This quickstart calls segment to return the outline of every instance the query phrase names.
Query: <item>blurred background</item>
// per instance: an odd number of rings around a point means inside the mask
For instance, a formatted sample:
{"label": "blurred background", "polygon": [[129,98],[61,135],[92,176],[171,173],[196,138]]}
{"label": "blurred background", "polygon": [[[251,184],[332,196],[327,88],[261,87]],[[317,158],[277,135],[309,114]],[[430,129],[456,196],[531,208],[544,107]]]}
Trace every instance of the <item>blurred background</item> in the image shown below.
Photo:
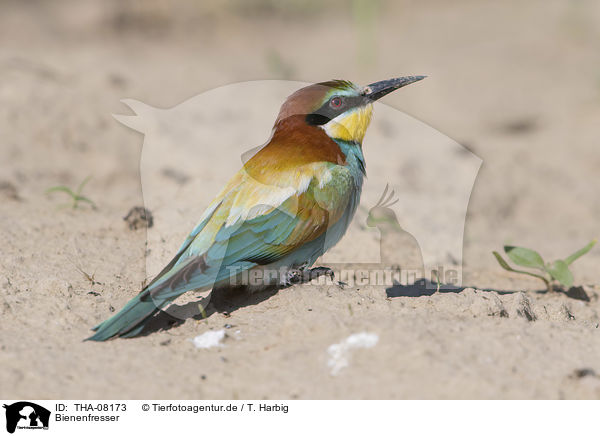
{"label": "blurred background", "polygon": [[[600,3],[594,0],[543,0],[490,2],[481,0],[377,1],[355,0],[321,2],[316,0],[279,2],[274,0],[182,1],[2,0],[0,18],[0,115],[1,129],[0,174],[3,196],[45,200],[44,189],[60,183],[74,185],[92,174],[88,190],[106,210],[121,210],[141,200],[138,169],[141,137],[112,120],[111,113],[129,113],[118,100],[131,97],[158,107],[170,107],[208,89],[235,82],[260,79],[288,79],[312,82],[342,77],[362,84],[399,75],[424,74],[430,77],[422,84],[391,95],[384,102],[425,122],[468,148],[484,161],[470,202],[465,241],[465,266],[475,273],[482,268],[497,269],[490,252],[505,243],[530,245],[553,257],[563,256],[598,236],[600,209],[599,187],[600,55]],[[599,281],[594,268],[600,258],[597,249],[574,266],[582,280]],[[453,174],[439,174],[451,183]]]}

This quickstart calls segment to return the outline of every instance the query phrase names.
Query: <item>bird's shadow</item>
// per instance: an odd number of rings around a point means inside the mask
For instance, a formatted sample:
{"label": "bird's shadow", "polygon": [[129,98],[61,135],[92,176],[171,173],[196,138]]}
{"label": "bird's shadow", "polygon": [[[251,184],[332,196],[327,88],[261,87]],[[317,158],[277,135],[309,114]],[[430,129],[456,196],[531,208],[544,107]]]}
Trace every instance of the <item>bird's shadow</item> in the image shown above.
{"label": "bird's shadow", "polygon": [[[431,296],[437,293],[460,293],[466,289],[471,288],[480,289],[475,286],[455,286],[446,284],[442,284],[438,289],[438,284],[425,279],[421,279],[410,285],[403,285],[399,283],[395,283],[390,287],[386,288],[386,295],[388,298],[407,297],[414,297]],[[576,287],[574,286],[567,289],[557,289],[556,292],[564,295],[569,298],[587,302],[592,300],[582,287]],[[481,289],[480,290],[484,292],[495,292],[500,295],[513,294],[522,291],[520,290]],[[531,291],[537,294],[548,294],[547,289]]]}
{"label": "bird's shadow", "polygon": [[274,295],[285,286],[270,286],[259,292],[249,293],[244,288],[222,289],[216,289],[212,291],[211,299],[203,313],[199,309],[199,301],[192,301],[182,305],[174,304],[170,305],[167,311],[161,310],[148,321],[140,333],[136,337],[147,336],[159,331],[166,331],[181,325],[189,319],[202,320],[208,318],[216,313],[221,313],[227,316],[231,313],[243,307],[251,306],[259,304]]}
{"label": "bird's shadow", "polygon": [[[222,289],[214,289],[210,301],[203,314],[198,309],[199,301],[193,301],[182,305],[172,304],[167,311],[160,310],[151,320],[147,322],[143,330],[135,337],[147,336],[159,331],[167,331],[183,324],[189,319],[202,320],[208,318],[216,313],[221,313],[227,315],[241,308],[259,304],[268,299],[287,286],[270,286],[259,292],[249,293],[244,288]],[[421,279],[410,285],[404,285],[397,283],[385,289],[387,298],[408,297],[416,297],[431,296],[437,293],[460,293],[468,288],[478,288],[474,286],[456,286],[443,284],[438,288],[438,284],[425,279]],[[589,302],[591,297],[580,287],[572,287],[566,290],[557,290],[569,298]],[[501,295],[518,293],[519,290],[480,289],[485,292],[495,292]],[[536,294],[546,294],[548,290],[535,290]]]}

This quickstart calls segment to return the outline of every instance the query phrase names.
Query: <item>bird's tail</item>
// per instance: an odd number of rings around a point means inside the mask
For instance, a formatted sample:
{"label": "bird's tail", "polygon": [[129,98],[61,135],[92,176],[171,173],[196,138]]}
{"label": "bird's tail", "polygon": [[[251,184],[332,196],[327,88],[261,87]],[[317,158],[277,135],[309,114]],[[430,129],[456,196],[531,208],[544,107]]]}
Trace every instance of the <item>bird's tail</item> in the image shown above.
{"label": "bird's tail", "polygon": [[132,337],[138,335],[143,329],[148,320],[163,307],[167,305],[171,300],[158,301],[152,298],[148,289],[146,289],[132,299],[115,315],[93,328],[96,333],[85,340],[98,341],[104,341],[117,336],[122,337]]}

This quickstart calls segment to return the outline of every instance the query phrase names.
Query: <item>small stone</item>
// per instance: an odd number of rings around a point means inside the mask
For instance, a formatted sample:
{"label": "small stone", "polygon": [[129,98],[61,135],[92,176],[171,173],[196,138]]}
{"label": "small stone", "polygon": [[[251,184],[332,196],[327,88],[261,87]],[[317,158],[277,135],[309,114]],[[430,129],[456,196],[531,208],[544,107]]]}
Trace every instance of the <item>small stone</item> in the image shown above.
{"label": "small stone", "polygon": [[226,335],[224,330],[212,331],[209,330],[204,333],[193,338],[192,341],[196,348],[202,349],[206,349],[216,347],[222,347],[222,342]]}
{"label": "small stone", "polygon": [[582,378],[590,376],[591,377],[595,377],[596,375],[595,371],[591,368],[580,368],[573,371],[573,377],[578,378]]}
{"label": "small stone", "polygon": [[127,215],[123,218],[127,223],[130,230],[136,230],[142,228],[151,228],[153,225],[153,217],[151,212],[147,209],[143,207],[136,206],[136,207],[131,208]]}

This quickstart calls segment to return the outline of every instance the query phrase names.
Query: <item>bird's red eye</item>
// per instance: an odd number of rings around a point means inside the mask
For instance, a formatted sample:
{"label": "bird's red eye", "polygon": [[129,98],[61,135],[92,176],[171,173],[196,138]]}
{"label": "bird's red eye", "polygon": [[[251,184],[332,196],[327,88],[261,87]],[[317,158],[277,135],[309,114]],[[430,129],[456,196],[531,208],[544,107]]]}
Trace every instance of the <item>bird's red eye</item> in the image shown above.
{"label": "bird's red eye", "polygon": [[341,98],[339,97],[333,97],[330,101],[330,106],[335,109],[337,109],[341,107],[343,102]]}

